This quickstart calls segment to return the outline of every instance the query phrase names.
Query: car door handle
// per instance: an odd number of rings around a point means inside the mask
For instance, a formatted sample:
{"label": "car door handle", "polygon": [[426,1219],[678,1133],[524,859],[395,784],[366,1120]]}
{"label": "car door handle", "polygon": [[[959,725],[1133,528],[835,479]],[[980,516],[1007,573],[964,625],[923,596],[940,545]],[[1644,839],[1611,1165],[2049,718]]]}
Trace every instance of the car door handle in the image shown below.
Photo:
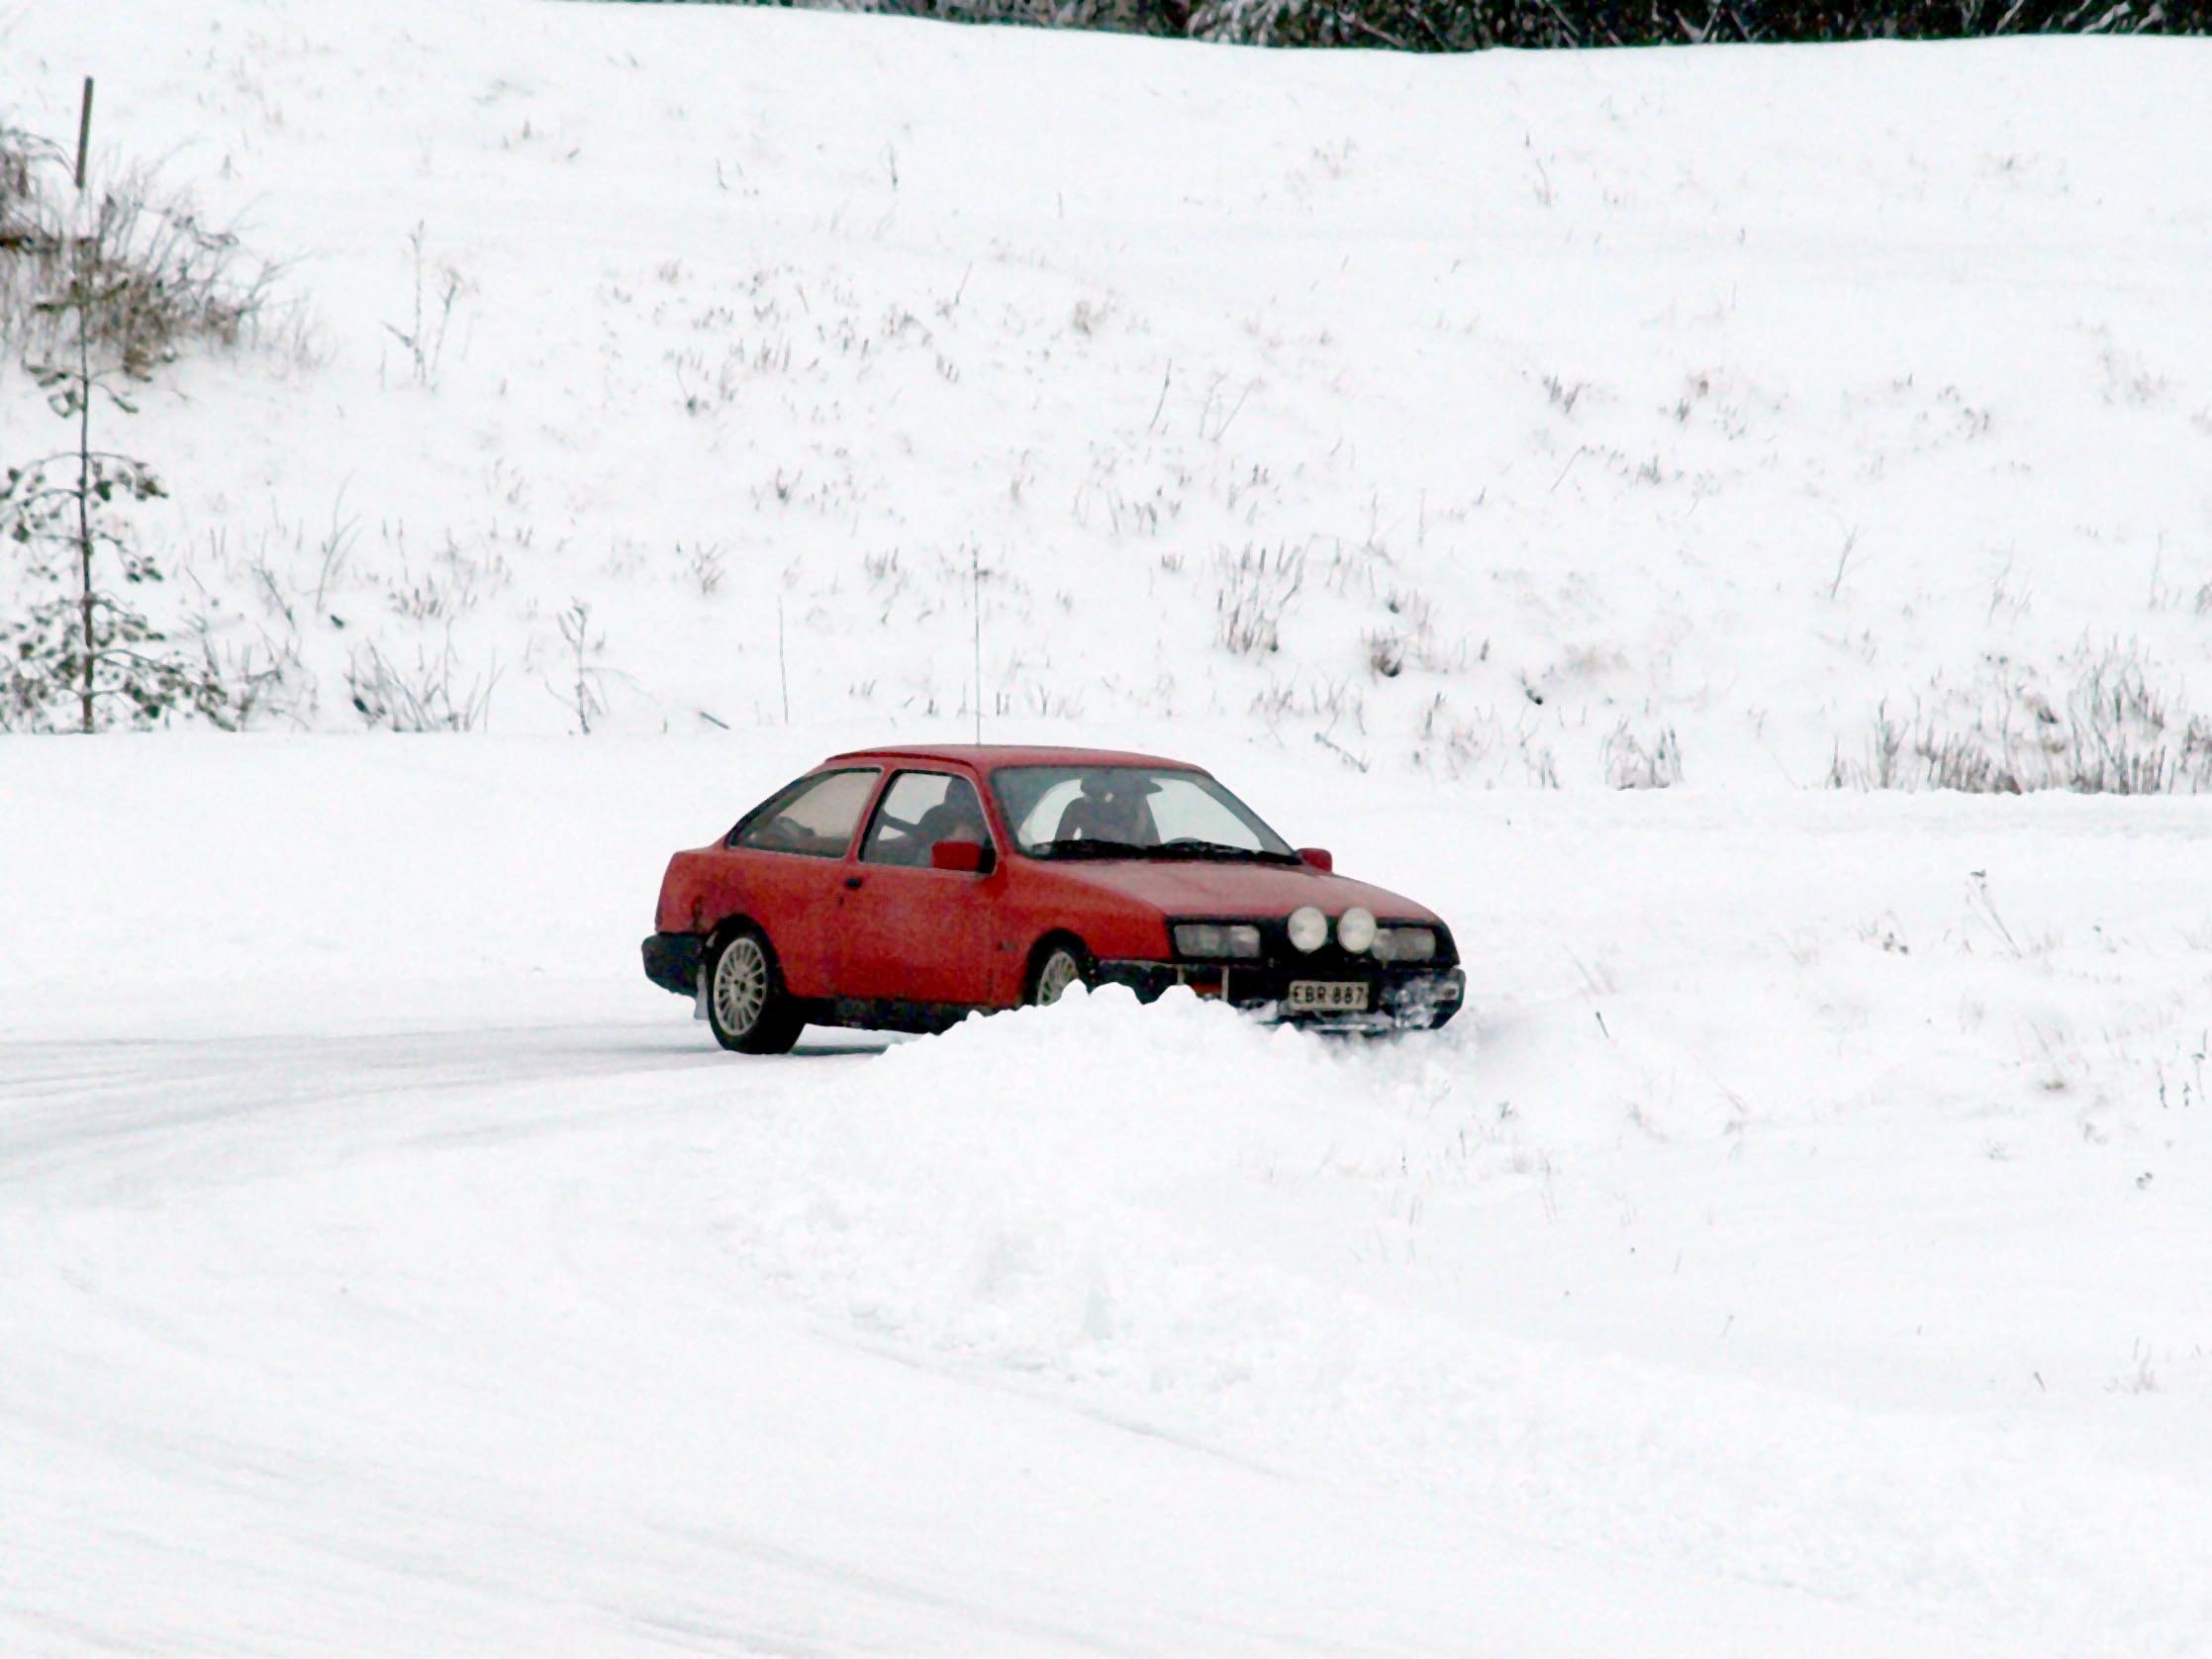
{"label": "car door handle", "polygon": [[849,890],[859,890],[864,884],[864,878],[856,875],[844,878],[843,886]]}

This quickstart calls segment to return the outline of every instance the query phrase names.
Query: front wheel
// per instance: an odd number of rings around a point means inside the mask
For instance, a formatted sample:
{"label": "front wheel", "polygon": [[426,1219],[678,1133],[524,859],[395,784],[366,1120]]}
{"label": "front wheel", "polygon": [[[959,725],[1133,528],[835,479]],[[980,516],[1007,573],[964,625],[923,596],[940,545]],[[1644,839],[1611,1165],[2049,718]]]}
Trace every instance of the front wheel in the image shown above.
{"label": "front wheel", "polygon": [[1030,1006],[1047,1006],[1057,1002],[1071,986],[1089,981],[1089,969],[1087,959],[1080,946],[1070,942],[1058,942],[1041,952],[1031,977],[1027,1001]]}
{"label": "front wheel", "polygon": [[804,1027],[804,1020],[785,988],[767,939],[749,926],[731,932],[711,955],[708,964],[708,1021],[718,1041],[724,1049],[758,1055],[789,1053]]}

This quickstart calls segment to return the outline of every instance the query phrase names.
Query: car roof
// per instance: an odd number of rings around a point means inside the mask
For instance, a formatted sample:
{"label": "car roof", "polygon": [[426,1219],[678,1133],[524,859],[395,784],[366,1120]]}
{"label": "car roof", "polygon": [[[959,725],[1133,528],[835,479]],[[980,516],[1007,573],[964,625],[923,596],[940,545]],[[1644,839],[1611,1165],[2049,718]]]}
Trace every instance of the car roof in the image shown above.
{"label": "car roof", "polygon": [[1192,763],[1143,753],[1092,748],[1035,745],[933,744],[929,745],[893,745],[852,750],[830,756],[822,765],[861,761],[904,762],[949,762],[971,766],[986,772],[1008,766],[1058,766],[1079,767],[1128,765],[1203,771]]}

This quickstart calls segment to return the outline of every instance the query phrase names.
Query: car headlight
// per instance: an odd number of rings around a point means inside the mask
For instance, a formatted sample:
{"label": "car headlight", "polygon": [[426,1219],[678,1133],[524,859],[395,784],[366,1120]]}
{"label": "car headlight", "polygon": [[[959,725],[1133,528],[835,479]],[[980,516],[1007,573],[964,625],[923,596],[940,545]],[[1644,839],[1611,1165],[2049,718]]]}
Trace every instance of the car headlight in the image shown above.
{"label": "car headlight", "polygon": [[1376,941],[1377,924],[1372,912],[1356,907],[1345,912],[1337,924],[1337,940],[1346,951],[1357,954],[1364,952]]}
{"label": "car headlight", "polygon": [[1328,931],[1327,918],[1317,907],[1304,906],[1294,912],[1288,920],[1288,930],[1291,943],[1301,952],[1312,952],[1326,942]]}
{"label": "car headlight", "polygon": [[1177,925],[1172,931],[1175,947],[1180,956],[1203,959],[1224,959],[1257,958],[1261,952],[1261,935],[1257,927],[1245,924],[1197,923]]}
{"label": "car headlight", "polygon": [[1375,938],[1373,951],[1377,960],[1386,962],[1433,960],[1437,949],[1437,936],[1434,929],[1426,927],[1394,927],[1381,928]]}

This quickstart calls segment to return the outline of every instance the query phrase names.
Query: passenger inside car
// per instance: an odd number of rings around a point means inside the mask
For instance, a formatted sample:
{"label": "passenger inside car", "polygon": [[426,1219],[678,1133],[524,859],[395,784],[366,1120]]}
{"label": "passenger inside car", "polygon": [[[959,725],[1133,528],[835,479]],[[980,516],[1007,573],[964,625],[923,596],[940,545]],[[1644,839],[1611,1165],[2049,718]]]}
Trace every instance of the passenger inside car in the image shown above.
{"label": "passenger inside car", "polygon": [[924,813],[916,828],[914,838],[920,848],[919,863],[926,864],[936,845],[943,841],[988,842],[988,835],[979,805],[972,792],[964,786],[948,791],[946,800]]}
{"label": "passenger inside car", "polygon": [[895,779],[877,812],[861,852],[862,861],[914,868],[928,868],[935,845],[946,840],[975,841],[989,846],[990,835],[975,789],[967,780],[944,773],[905,772]]}

